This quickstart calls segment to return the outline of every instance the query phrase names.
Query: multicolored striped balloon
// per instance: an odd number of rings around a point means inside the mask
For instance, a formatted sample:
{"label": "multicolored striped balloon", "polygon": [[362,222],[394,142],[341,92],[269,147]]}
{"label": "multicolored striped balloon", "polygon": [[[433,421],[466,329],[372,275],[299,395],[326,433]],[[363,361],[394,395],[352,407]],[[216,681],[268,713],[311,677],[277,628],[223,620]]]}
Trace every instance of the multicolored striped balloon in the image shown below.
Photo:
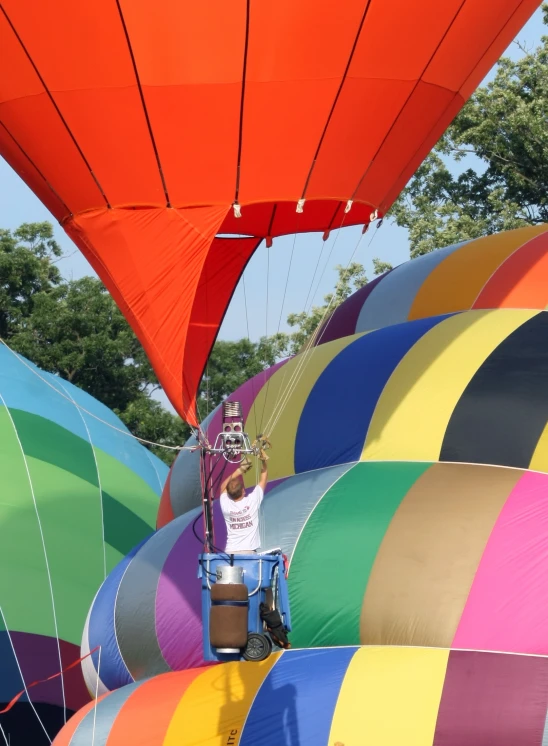
{"label": "multicolored striped balloon", "polygon": [[275,654],[262,663],[232,663],[162,675],[128,686],[79,711],[54,741],[54,746],[129,746],[281,746],[495,746],[544,746],[548,737],[548,658],[542,657],[403,647],[351,647],[331,649],[292,651]]}
{"label": "multicolored striped balloon", "polygon": [[[152,532],[160,494],[168,468],[132,438],[121,421],[110,410],[72,384],[46,373],[0,344],[0,477],[1,481],[0,526],[0,709],[30,682],[50,676],[79,658],[81,635],[89,605],[106,574],[142,539]],[[0,718],[0,724],[15,744],[23,733],[25,743],[49,742],[28,703],[29,697],[52,738],[64,719],[64,710],[73,711],[90,699],[77,667],[64,676],[34,688],[12,710]]]}
{"label": "multicolored striped balloon", "polygon": [[[268,475],[273,479],[355,461],[475,462],[548,472],[548,311],[498,309],[470,311],[421,319],[329,342],[314,349],[303,366],[300,355],[250,380],[230,397],[242,401],[246,428],[252,437],[266,428],[273,443]],[[178,457],[164,490],[158,520],[160,526],[200,503],[199,454],[186,451]],[[211,441],[221,430],[221,411],[215,410],[205,428]],[[248,486],[252,486],[255,476],[252,470],[246,477]]]}
{"label": "multicolored striped balloon", "polygon": [[522,308],[545,309],[548,305],[548,225],[539,225],[496,234],[446,247],[405,263],[377,278],[354,294],[334,312],[318,335],[319,344],[355,334],[411,320],[471,309]]}
{"label": "multicolored striped balloon", "polygon": [[[366,644],[450,647],[548,655],[548,552],[544,547],[548,529],[548,475],[517,469],[453,463],[416,462],[359,462],[320,469],[274,483],[265,498],[261,530],[263,547],[281,546],[290,561],[289,588],[293,622],[292,643],[295,648]],[[103,692],[164,672],[203,665],[200,593],[196,559],[201,546],[193,531],[194,520],[202,531],[199,507],[173,520],[133,552],[111,574],[96,597],[85,629],[83,653],[101,644],[103,650],[84,663],[89,687]],[[217,501],[214,512],[218,544],[224,549],[226,534]]]}

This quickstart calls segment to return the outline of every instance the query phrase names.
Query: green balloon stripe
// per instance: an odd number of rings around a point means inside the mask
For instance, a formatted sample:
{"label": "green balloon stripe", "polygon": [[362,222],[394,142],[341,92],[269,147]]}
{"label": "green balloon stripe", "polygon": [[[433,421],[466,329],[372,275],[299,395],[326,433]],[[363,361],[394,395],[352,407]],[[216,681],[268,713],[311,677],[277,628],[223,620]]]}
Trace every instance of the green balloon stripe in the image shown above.
{"label": "green balloon stripe", "polygon": [[291,640],[294,647],[315,647],[359,644],[359,624],[364,595],[377,552],[392,518],[406,494],[419,477],[430,467],[430,463],[395,462],[362,462],[357,464],[332,486],[325,494],[309,517],[294,552],[289,575],[289,586],[293,628]]}
{"label": "green balloon stripe", "polygon": [[17,409],[9,409],[23,447],[25,454],[58,467],[74,474],[91,484],[98,486],[97,472],[90,442],[75,435],[61,426],[40,416]]}
{"label": "green balloon stripe", "polygon": [[[79,645],[83,625],[91,600],[104,577],[105,557],[107,573],[136,544],[153,531],[158,498],[148,484],[117,459],[91,446],[88,442],[46,419],[29,413],[0,407],[0,470],[3,486],[0,501],[0,566],[8,571],[0,573],[0,602],[9,629],[54,636],[52,599],[42,539],[31,489],[32,485],[42,528],[50,573],[60,638]],[[14,424],[24,451],[24,457],[14,431]]]}
{"label": "green balloon stripe", "polygon": [[129,509],[109,494],[103,490],[103,509],[105,533],[105,541],[113,547],[123,556],[127,555],[144,537],[153,533],[154,529],[152,523],[145,522]]}

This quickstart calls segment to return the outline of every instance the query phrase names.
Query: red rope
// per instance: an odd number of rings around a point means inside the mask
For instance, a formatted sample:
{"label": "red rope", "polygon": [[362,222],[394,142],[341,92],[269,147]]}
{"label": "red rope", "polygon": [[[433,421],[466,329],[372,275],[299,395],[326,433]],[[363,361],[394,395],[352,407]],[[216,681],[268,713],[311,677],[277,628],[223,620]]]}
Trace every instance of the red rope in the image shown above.
{"label": "red rope", "polygon": [[0,711],[0,715],[1,715],[11,710],[16,703],[27,691],[29,689],[39,684],[47,682],[60,676],[76,666],[99,649],[101,645],[98,645],[86,655],[78,659],[61,671],[43,679],[32,682],[24,689],[17,694],[12,699],[4,709]]}

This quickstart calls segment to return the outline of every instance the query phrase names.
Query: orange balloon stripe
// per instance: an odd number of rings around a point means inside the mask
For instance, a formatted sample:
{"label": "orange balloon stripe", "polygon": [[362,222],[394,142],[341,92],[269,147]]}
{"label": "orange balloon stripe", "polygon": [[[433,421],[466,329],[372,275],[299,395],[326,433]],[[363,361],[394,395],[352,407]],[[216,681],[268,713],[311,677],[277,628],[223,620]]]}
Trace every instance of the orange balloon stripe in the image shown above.
{"label": "orange balloon stripe", "polygon": [[498,268],[480,293],[473,306],[474,309],[507,308],[545,308],[548,304],[548,230],[527,242],[514,253]]}
{"label": "orange balloon stripe", "polygon": [[[107,746],[149,746],[149,744],[161,744],[177,707],[188,688],[196,678],[200,676],[207,669],[202,668],[159,675],[145,682],[135,690],[123,705],[115,720],[107,741]],[[144,711],[148,712],[146,720],[139,716]]]}

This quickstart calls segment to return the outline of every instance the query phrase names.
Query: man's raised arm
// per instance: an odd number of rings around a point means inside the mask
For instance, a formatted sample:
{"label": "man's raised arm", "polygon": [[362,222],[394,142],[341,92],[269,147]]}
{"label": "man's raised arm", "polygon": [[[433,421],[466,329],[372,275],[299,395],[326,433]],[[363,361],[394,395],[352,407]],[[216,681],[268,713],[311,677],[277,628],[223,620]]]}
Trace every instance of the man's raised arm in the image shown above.
{"label": "man's raised arm", "polygon": [[261,461],[261,469],[260,476],[258,484],[264,492],[267,484],[268,478],[268,472],[267,463],[266,459]]}

